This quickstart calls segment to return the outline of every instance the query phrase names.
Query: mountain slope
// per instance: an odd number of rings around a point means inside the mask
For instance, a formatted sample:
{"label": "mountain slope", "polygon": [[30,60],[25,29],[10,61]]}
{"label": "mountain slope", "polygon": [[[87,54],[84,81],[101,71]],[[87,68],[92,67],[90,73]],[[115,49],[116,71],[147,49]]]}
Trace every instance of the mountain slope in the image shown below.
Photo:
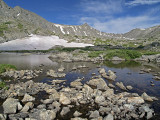
{"label": "mountain slope", "polygon": [[102,32],[101,32],[91,27],[87,24],[86,23],[82,25],[64,25],[56,24],[49,22],[43,18],[34,13],[33,13],[18,6],[12,8],[5,4],[3,0],[0,0],[0,42],[3,42],[19,38],[22,38],[27,36],[31,34],[48,35],[57,35],[63,38],[65,36],[79,36],[98,37],[107,37],[105,36],[111,37],[114,35]]}
{"label": "mountain slope", "polygon": [[150,38],[159,39],[160,35],[160,26],[153,26],[155,27],[151,27],[146,29],[134,29],[130,31],[129,32],[124,34],[123,36],[131,38],[140,39]]}
{"label": "mountain slope", "polygon": [[0,0],[0,43],[1,43],[12,40],[23,38],[28,36],[32,34],[46,36],[55,35],[68,41],[69,42],[76,42],[95,43],[96,40],[100,43],[106,43],[113,45],[125,45],[129,42],[132,42],[129,44],[133,44],[142,45],[145,41],[145,44],[149,44],[153,41],[160,41],[160,26],[157,26],[145,29],[136,29],[132,30],[127,33],[123,34],[118,34],[101,32],[93,28],[86,23],[82,25],[62,25],[49,22],[40,16],[34,13],[17,6],[13,8],[9,7],[3,0]]}

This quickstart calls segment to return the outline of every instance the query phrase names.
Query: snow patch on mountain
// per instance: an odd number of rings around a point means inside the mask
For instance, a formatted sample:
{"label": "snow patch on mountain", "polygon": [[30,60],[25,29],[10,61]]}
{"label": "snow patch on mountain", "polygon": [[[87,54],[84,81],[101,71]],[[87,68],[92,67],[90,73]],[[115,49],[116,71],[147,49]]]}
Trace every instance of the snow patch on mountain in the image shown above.
{"label": "snow patch on mountain", "polygon": [[33,35],[29,35],[31,36],[22,39],[18,39],[11,41],[3,43],[0,44],[0,50],[47,50],[57,45],[67,47],[80,47],[93,46],[92,44],[76,43],[75,42],[67,43],[69,42],[63,39],[61,39],[57,36],[47,36]]}

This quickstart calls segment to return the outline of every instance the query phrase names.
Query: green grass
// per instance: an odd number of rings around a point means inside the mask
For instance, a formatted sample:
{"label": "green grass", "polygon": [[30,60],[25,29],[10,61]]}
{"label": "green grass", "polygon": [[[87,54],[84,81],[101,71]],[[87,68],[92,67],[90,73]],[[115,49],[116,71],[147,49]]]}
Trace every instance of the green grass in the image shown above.
{"label": "green grass", "polygon": [[4,23],[6,24],[11,24],[13,22],[9,21],[7,22]]}
{"label": "green grass", "polygon": [[8,64],[0,64],[0,74],[9,70],[16,70],[17,69],[16,66]]}
{"label": "green grass", "polygon": [[0,89],[8,89],[8,87],[7,87],[5,82],[0,82]]}
{"label": "green grass", "polygon": [[4,35],[3,31],[7,31],[8,29],[8,25],[4,23],[0,25],[0,37],[3,37]]}
{"label": "green grass", "polygon": [[18,27],[21,31],[23,29],[23,25],[20,23],[18,23]]}
{"label": "green grass", "polygon": [[160,54],[160,52],[148,51],[143,51],[142,54],[145,55],[153,55]]}
{"label": "green grass", "polygon": [[143,55],[139,52],[135,50],[120,50],[114,49],[116,50],[111,50],[107,51],[107,55],[106,53],[105,58],[106,60],[111,59],[116,56],[122,58],[126,59],[127,60],[138,58],[142,56]]}
{"label": "green grass", "polygon": [[95,58],[93,57],[97,57],[101,54],[105,52],[101,51],[90,51],[92,52],[88,53],[88,57]]}

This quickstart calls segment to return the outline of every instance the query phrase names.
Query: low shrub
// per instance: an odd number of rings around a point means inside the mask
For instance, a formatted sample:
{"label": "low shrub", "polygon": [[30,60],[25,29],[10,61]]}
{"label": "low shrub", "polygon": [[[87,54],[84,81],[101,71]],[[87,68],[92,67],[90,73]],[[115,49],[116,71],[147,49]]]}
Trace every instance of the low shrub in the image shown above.
{"label": "low shrub", "polygon": [[120,58],[123,58],[127,60],[138,58],[142,56],[143,55],[139,52],[135,50],[109,50],[105,56],[105,59],[108,59],[106,60],[111,59],[116,56]]}

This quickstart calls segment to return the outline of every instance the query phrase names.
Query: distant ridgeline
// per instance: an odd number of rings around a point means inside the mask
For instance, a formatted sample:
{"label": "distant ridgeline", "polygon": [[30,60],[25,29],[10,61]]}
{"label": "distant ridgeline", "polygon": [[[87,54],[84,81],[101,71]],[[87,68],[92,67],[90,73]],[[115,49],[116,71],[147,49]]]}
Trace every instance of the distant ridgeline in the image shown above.
{"label": "distant ridgeline", "polygon": [[[42,35],[44,36],[55,35],[60,37],[61,38],[68,40],[68,42],[76,42],[93,43],[95,44],[98,39],[99,41],[98,45],[99,44],[104,44],[119,45],[119,44],[123,46],[128,45],[137,45],[136,47],[139,45],[144,44],[146,45],[152,43],[150,42],[157,41],[157,43],[160,39],[160,26],[157,26],[145,29],[135,29],[130,31],[130,32],[123,34],[106,33],[104,32],[99,31],[93,28],[86,23],[82,25],[62,25],[49,22],[40,16],[34,13],[17,6],[13,8],[9,7],[3,0],[0,0],[0,43],[6,42],[8,41],[26,37],[32,34]],[[120,44],[118,40],[122,40]],[[128,44],[128,40],[132,41]]]}

